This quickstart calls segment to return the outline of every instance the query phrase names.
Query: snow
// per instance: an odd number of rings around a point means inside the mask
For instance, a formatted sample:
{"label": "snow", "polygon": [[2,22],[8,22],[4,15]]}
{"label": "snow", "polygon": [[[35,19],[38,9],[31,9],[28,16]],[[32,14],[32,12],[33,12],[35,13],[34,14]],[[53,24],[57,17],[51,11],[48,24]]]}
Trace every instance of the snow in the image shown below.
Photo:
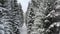
{"label": "snow", "polygon": [[[18,0],[18,3],[21,3],[23,12],[24,12],[24,15],[25,15],[25,14],[27,10],[28,4],[30,1],[31,0]],[[27,34],[27,28],[25,23],[24,23],[20,31],[21,33],[22,34]],[[25,16],[24,16],[24,17],[25,17]]]}
{"label": "snow", "polygon": [[25,22],[22,27],[20,32],[22,33],[20,34],[27,34],[27,28],[25,24]]}

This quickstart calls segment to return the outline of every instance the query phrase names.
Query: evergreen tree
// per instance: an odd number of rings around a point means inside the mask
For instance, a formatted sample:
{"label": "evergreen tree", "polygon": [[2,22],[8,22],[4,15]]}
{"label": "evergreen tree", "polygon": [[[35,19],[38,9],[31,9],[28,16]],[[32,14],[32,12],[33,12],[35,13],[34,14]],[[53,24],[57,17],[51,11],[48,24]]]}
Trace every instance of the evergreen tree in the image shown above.
{"label": "evergreen tree", "polygon": [[[43,0],[32,0],[28,8],[28,10],[27,11],[30,11],[28,12],[26,20],[27,19],[27,24],[29,24],[27,25],[29,30],[28,32],[28,34],[40,34],[43,32],[42,30],[44,30],[44,28],[43,28],[43,20],[42,19],[43,17],[45,17],[44,13],[46,9],[45,8],[46,8],[46,4],[44,5],[45,2]],[[43,2],[44,2],[44,3]],[[44,8],[45,7],[45,8]]]}
{"label": "evergreen tree", "polygon": [[[29,11],[29,12],[27,12],[27,17],[26,18],[28,20],[26,21],[28,25],[27,26],[28,26],[28,29],[31,29],[28,31],[28,34],[47,34],[46,31],[49,27],[54,22],[52,21],[53,19],[49,17],[48,17],[49,15],[54,12],[55,9],[55,2],[56,0],[32,0],[28,8],[28,10],[27,11]],[[33,12],[34,16],[32,16],[32,14],[29,14]],[[33,19],[33,18],[35,18]],[[53,10],[53,11],[52,10]],[[32,21],[33,20],[33,21]],[[29,33],[30,32],[30,33]]]}
{"label": "evergreen tree", "polygon": [[[17,0],[13,0],[15,1],[12,1],[12,6],[11,4],[12,8],[12,10],[13,22],[15,23],[11,24],[15,26],[11,26],[14,28],[12,28],[14,33],[16,34],[20,34],[20,27],[22,27],[24,21],[22,20],[24,20],[23,17],[23,13],[21,7],[21,5],[19,4],[17,4]],[[17,33],[17,31],[18,31],[18,32]]]}
{"label": "evergreen tree", "polygon": [[[49,26],[45,25],[48,27],[46,31],[47,31],[47,34],[59,34],[60,32],[59,33],[60,29],[59,31],[60,25],[60,20],[59,15],[60,11],[59,13],[60,9],[59,7],[60,7],[59,5],[60,3],[59,4],[60,0],[56,0],[54,3],[54,9],[56,10],[52,10],[47,16],[47,20],[51,21],[50,22]],[[48,24],[48,23],[47,22],[47,24]]]}
{"label": "evergreen tree", "polygon": [[[2,30],[0,30],[1,31],[3,32],[0,32],[2,34],[20,34],[20,27],[22,27],[24,21],[22,20],[24,20],[23,17],[23,13],[21,7],[21,5],[17,3],[17,0],[0,0],[1,5],[0,6],[0,22],[3,24],[0,25]],[[2,29],[2,27],[3,27],[3,28]]]}

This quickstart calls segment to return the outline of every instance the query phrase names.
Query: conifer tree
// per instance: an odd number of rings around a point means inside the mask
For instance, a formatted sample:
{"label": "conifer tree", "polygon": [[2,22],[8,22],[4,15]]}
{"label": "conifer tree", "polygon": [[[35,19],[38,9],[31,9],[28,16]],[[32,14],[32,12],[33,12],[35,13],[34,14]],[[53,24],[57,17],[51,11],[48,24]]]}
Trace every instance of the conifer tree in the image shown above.
{"label": "conifer tree", "polygon": [[0,25],[1,27],[0,28],[3,30],[0,30],[1,31],[3,32],[0,32],[2,34],[20,34],[20,27],[22,27],[24,21],[22,20],[24,20],[23,17],[23,12],[21,8],[21,5],[17,3],[17,0],[0,0],[0,22],[3,24]]}
{"label": "conifer tree", "polygon": [[[50,17],[46,18],[47,16],[48,14],[49,16],[49,12],[50,14],[53,9],[54,11],[55,6],[54,8],[55,4],[55,1],[57,0],[32,0],[27,11],[29,11],[27,15],[27,19],[26,17],[27,21],[27,24],[29,25],[27,25],[29,30],[29,27],[30,29],[28,32],[28,34],[48,34],[46,33],[46,29],[48,29],[48,28],[51,24],[52,22]],[[33,12],[34,16],[34,17],[30,15],[32,14],[29,13]],[[31,16],[32,18],[29,17]],[[31,9],[32,9],[32,10],[31,11]],[[32,19],[33,18],[35,19]],[[49,18],[49,19],[48,20],[48,18]],[[32,20],[33,20],[33,21],[32,22]],[[49,20],[50,20],[50,21],[49,22]],[[29,33],[29,32],[30,32],[31,33]]]}

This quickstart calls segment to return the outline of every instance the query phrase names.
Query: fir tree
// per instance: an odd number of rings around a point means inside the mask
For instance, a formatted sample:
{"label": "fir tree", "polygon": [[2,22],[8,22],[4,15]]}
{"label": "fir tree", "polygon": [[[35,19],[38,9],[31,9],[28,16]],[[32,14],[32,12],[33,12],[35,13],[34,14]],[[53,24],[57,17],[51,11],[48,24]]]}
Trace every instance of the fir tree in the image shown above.
{"label": "fir tree", "polygon": [[[22,27],[24,21],[23,20],[23,13],[21,7],[21,5],[17,3],[17,0],[0,0],[1,5],[0,8],[0,15],[1,13],[0,17],[0,19],[1,17],[0,22],[4,24],[2,24],[3,28],[1,29],[3,29],[1,33],[8,34],[20,34],[20,27]],[[6,1],[6,2],[5,3],[5,1]],[[1,26],[1,25],[0,24],[0,26]]]}

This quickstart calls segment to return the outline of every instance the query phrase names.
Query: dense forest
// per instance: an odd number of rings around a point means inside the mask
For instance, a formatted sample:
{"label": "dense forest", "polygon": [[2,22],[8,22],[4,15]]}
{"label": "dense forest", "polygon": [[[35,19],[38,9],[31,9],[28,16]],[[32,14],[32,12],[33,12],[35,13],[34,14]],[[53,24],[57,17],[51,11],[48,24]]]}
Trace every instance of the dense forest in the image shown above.
{"label": "dense forest", "polygon": [[59,13],[60,9],[60,0],[31,0],[31,2],[29,4],[26,15],[26,22],[28,30],[28,34],[59,34],[60,32],[60,16],[59,18],[60,14],[59,15],[60,11]]}
{"label": "dense forest", "polygon": [[[30,0],[32,1],[28,3],[28,5],[27,12],[25,13],[23,13],[23,9],[22,8],[21,3],[18,3],[17,0],[0,0],[0,34],[21,34],[21,28],[25,22],[27,29],[27,34],[60,34],[60,0]],[[24,33],[24,32],[23,31],[23,33]]]}

